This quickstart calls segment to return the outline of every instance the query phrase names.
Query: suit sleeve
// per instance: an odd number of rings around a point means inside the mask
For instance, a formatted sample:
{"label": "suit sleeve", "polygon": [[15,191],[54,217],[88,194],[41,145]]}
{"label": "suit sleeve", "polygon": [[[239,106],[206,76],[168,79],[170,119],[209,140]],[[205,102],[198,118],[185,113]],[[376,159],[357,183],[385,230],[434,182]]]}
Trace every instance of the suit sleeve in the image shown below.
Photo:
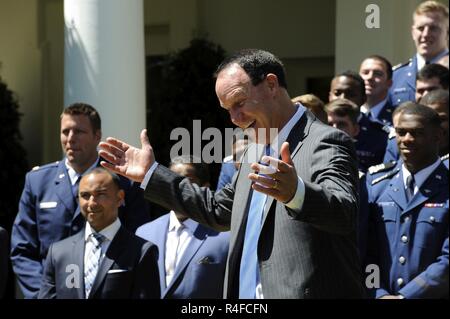
{"label": "suit sleeve", "polygon": [[357,191],[358,185],[357,160],[353,143],[346,135],[336,130],[328,131],[321,137],[317,137],[314,142],[305,143],[299,151],[307,155],[299,157],[299,162],[295,163],[297,171],[310,171],[309,178],[302,178],[305,186],[305,195],[302,209],[298,211],[287,208],[288,213],[292,218],[309,223],[323,231],[341,235],[347,234],[355,230],[358,207],[358,195]]}
{"label": "suit sleeve", "polygon": [[137,299],[161,299],[161,291],[158,266],[157,262],[158,258],[158,248],[153,244],[147,241],[142,248],[142,256],[136,271],[136,275],[135,282],[133,289],[132,298]]}
{"label": "suit sleeve", "polygon": [[27,174],[24,189],[19,204],[19,210],[12,228],[11,245],[11,259],[14,272],[18,279],[19,285],[23,293],[25,298],[36,298],[40,287],[40,280],[42,273],[42,266],[40,258],[40,245],[36,222],[36,210],[34,197],[31,190],[30,178],[30,174]]}
{"label": "suit sleeve", "polygon": [[413,279],[398,292],[407,299],[414,298],[412,299],[435,298],[448,298],[449,290],[449,237],[447,237],[442,247],[441,254],[434,263],[430,264],[425,270]]}
{"label": "suit sleeve", "polygon": [[53,244],[49,248],[47,256],[45,263],[44,272],[42,279],[41,285],[38,296],[38,299],[56,299],[55,276],[55,266],[53,258]]}
{"label": "suit sleeve", "polygon": [[217,231],[228,231],[230,227],[231,213],[234,195],[234,185],[236,181],[236,175],[234,176],[232,184],[228,184],[219,191],[214,192],[207,188],[192,184],[188,179],[174,173],[162,165],[158,165],[151,178],[145,190],[145,198],[170,210],[173,210],[190,218]]}

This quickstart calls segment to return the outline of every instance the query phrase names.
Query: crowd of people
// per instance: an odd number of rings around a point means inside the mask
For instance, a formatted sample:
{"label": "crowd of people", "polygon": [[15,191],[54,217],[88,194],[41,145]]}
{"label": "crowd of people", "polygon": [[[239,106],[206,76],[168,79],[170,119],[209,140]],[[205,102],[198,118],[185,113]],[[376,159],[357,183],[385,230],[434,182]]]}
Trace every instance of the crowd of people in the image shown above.
{"label": "crowd of people", "polygon": [[[158,163],[145,130],[141,133],[141,147],[135,147],[110,136],[102,143],[100,114],[90,104],[76,103],[66,107],[61,115],[60,138],[65,157],[60,161],[34,168],[28,173],[11,235],[10,256],[14,273],[25,298],[152,298],[156,299],[229,298],[233,299],[316,298],[448,299],[449,295],[449,173],[449,132],[448,7],[438,2],[425,0],[413,13],[412,36],[417,52],[409,62],[393,67],[386,57],[375,54],[362,59],[359,70],[348,70],[335,75],[330,84],[329,99],[326,103],[310,93],[292,99],[287,90],[286,76],[282,62],[270,52],[253,49],[241,50],[226,58],[217,68],[215,89],[221,107],[228,111],[233,124],[244,130],[254,129],[254,138],[234,141],[233,155],[224,161],[217,187],[211,187],[208,166],[189,154],[172,159],[169,169]],[[163,206],[169,213],[151,221],[149,202]],[[7,253],[0,255],[0,294],[7,274]],[[8,236],[0,228],[0,252],[6,251]],[[278,129],[276,137],[269,133],[272,128]]]}

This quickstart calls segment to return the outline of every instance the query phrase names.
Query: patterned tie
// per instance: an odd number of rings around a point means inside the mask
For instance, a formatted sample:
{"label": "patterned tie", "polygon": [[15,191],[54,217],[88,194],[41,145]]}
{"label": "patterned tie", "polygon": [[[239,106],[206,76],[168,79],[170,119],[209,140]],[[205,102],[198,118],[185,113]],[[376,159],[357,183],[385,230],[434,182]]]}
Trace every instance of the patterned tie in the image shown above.
{"label": "patterned tie", "polygon": [[91,233],[90,237],[93,244],[88,254],[87,261],[85,267],[85,293],[86,299],[88,298],[98,270],[101,254],[101,246],[103,242],[106,238],[102,234],[98,233]]}
{"label": "patterned tie", "polygon": [[406,180],[406,191],[407,201],[409,202],[414,195],[415,183],[414,177],[412,174],[408,176]]}
{"label": "patterned tie", "polygon": [[180,244],[180,236],[184,227],[183,223],[179,225],[175,226],[175,230],[168,233],[168,237],[166,249],[166,259],[165,263],[166,271],[166,286],[168,287],[175,273],[176,266],[178,257],[178,251]]}
{"label": "patterned tie", "polygon": [[[256,295],[256,286],[259,279],[259,271],[257,255],[257,245],[261,228],[263,213],[267,195],[253,190],[247,221],[243,249],[240,267],[239,296],[239,299],[255,299]],[[266,156],[270,154],[270,148],[266,145],[265,152]]]}

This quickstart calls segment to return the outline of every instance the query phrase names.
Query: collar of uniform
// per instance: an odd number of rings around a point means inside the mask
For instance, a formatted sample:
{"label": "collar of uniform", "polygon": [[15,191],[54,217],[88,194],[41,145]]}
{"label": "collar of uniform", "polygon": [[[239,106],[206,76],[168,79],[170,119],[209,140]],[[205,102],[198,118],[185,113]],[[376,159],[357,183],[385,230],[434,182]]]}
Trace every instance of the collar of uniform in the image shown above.
{"label": "collar of uniform", "polygon": [[[419,189],[422,185],[435,169],[439,166],[441,162],[439,158],[434,162],[434,163],[414,174],[414,178],[415,184],[417,189]],[[403,184],[406,189],[406,181],[407,177],[412,174],[407,170],[407,169],[404,163],[403,162],[402,166]]]}
{"label": "collar of uniform", "polygon": [[[121,222],[120,222],[119,218],[116,218],[114,222],[100,231],[99,233],[106,237],[109,241],[113,241],[112,240],[117,233],[121,226]],[[86,242],[89,238],[89,237],[94,231],[88,222],[86,222],[85,235],[85,240]]]}
{"label": "collar of uniform", "polygon": [[79,174],[69,165],[67,157],[65,160],[65,166],[67,170],[71,183],[71,185],[74,185],[77,181],[78,177],[83,175],[94,169],[94,168],[98,166],[99,158],[98,156],[97,158],[93,165],[88,168],[83,174]]}
{"label": "collar of uniform", "polygon": [[[425,65],[426,64],[426,60],[419,54],[417,52],[416,56],[417,60],[417,69],[418,71],[422,69]],[[447,49],[443,51],[435,57],[429,61],[431,65],[431,63],[435,63],[441,58],[449,53],[449,50]]]}
{"label": "collar of uniform", "polygon": [[301,103],[295,103],[297,106],[297,110],[293,116],[291,118],[284,126],[278,134],[273,140],[270,146],[271,146],[271,153],[274,152],[273,153],[272,157],[276,158],[280,157],[279,156],[280,149],[282,144],[286,141],[289,134],[295,125],[300,119],[303,115],[306,109]]}
{"label": "collar of uniform", "polygon": [[169,214],[169,226],[168,231],[173,231],[179,228],[182,224],[191,234],[194,232],[197,225],[196,224],[192,219],[187,219],[182,222],[180,222],[176,216],[174,211],[172,209]]}
{"label": "collar of uniform", "polygon": [[369,107],[369,111],[371,114],[372,118],[377,119],[388,99],[388,97],[386,97],[386,98],[377,104],[370,108]]}

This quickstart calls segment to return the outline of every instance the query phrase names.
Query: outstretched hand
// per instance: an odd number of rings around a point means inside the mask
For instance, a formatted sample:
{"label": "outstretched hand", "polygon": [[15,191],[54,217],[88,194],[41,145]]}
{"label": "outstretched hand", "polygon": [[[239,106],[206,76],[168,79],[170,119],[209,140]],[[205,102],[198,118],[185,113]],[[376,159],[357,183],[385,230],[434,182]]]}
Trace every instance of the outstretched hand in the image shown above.
{"label": "outstretched hand", "polygon": [[262,161],[264,163],[269,163],[271,166],[267,166],[257,163],[253,163],[250,167],[258,173],[250,173],[248,177],[255,183],[251,186],[255,190],[273,197],[278,201],[285,203],[288,203],[294,196],[297,190],[298,180],[297,174],[293,163],[289,149],[289,142],[283,142],[280,152],[282,160],[267,156],[263,156]]}
{"label": "outstretched hand", "polygon": [[116,173],[124,176],[136,182],[142,182],[147,172],[155,161],[154,153],[147,136],[147,129],[142,130],[140,135],[141,143],[141,149],[137,148],[117,139],[108,137],[105,142],[101,142],[99,145],[100,148],[99,155],[109,162],[102,161],[100,165]]}

